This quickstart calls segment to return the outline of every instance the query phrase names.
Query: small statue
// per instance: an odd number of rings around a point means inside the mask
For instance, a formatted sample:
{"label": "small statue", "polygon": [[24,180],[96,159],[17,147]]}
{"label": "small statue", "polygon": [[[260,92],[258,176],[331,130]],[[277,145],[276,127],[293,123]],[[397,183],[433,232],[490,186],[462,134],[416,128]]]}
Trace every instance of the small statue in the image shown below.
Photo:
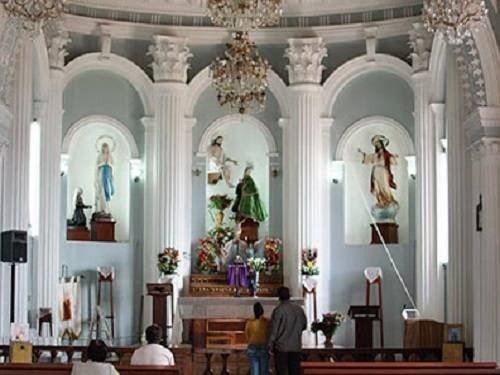
{"label": "small statue", "polygon": [[80,187],[75,189],[74,197],[73,199],[74,211],[72,219],[68,220],[68,225],[75,227],[81,227],[86,228],[87,224],[87,219],[84,210],[93,207],[90,205],[85,205],[83,201],[82,195],[84,190]]}
{"label": "small statue", "polygon": [[110,201],[115,193],[114,182],[114,170],[112,152],[113,151],[110,147],[108,143],[104,142],[101,146],[97,159],[95,172],[96,172],[95,178],[96,200],[96,215],[101,216],[110,217]]}
{"label": "small statue", "polygon": [[231,181],[231,168],[230,164],[237,166],[238,162],[230,158],[226,155],[222,146],[223,142],[223,136],[217,136],[212,142],[209,148],[210,160],[217,168],[222,174],[226,183],[230,188],[235,188]]}
{"label": "small statue", "polygon": [[257,187],[251,175],[254,166],[250,165],[245,168],[243,179],[241,179],[236,188],[236,198],[233,205],[232,210],[236,215],[236,220],[238,224],[246,219],[251,219],[257,223],[265,221],[268,216],[259,195]]}

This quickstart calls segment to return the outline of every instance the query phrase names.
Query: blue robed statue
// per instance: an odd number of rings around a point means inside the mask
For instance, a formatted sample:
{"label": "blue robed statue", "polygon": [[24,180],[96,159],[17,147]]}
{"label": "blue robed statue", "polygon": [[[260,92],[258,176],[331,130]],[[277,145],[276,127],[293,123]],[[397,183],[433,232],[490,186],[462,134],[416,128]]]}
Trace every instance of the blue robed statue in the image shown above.
{"label": "blue robed statue", "polygon": [[95,189],[96,187],[96,213],[110,215],[110,201],[115,193],[114,182],[113,160],[110,148],[108,143],[102,143],[97,159],[96,168]]}

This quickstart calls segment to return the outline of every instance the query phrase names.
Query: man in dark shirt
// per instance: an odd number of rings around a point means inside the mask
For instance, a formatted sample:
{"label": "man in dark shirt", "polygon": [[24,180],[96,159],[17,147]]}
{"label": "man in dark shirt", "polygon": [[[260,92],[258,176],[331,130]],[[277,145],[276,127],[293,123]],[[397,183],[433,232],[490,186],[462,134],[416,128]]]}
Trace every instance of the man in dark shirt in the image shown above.
{"label": "man in dark shirt", "polygon": [[269,341],[271,348],[274,352],[275,358],[276,370],[278,375],[296,375],[300,374],[300,357],[302,346],[301,340],[303,331],[307,328],[307,319],[301,306],[295,304],[290,301],[290,293],[288,288],[282,287],[278,292],[280,303],[274,310],[271,317],[271,333]]}

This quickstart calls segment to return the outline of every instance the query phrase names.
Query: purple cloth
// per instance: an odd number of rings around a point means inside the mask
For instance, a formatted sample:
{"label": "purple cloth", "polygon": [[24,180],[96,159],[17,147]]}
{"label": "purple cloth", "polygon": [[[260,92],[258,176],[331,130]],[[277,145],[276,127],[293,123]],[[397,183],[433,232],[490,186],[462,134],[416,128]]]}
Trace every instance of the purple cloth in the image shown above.
{"label": "purple cloth", "polygon": [[236,286],[237,269],[238,267],[239,275],[239,286],[242,287],[247,287],[248,285],[247,270],[245,265],[228,265],[228,285],[233,287]]}

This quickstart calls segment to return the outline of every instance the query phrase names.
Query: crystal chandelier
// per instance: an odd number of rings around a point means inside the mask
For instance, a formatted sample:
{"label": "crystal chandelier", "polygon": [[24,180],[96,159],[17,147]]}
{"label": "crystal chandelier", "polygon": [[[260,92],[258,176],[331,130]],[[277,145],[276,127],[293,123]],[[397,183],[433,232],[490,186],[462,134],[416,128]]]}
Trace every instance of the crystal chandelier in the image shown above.
{"label": "crystal chandelier", "polygon": [[471,32],[476,25],[483,21],[488,12],[484,0],[427,0],[424,4],[424,23],[427,30],[434,33],[439,32],[449,44],[462,44],[465,38],[471,35]]}
{"label": "crystal chandelier", "polygon": [[264,109],[266,100],[267,78],[267,74],[270,66],[267,60],[261,57],[254,43],[250,41],[248,32],[238,31],[234,33],[232,42],[227,44],[227,50],[225,54],[225,58],[217,58],[211,65],[211,71],[213,84],[217,91],[217,98],[221,106],[228,104],[233,108],[237,108],[240,114],[246,114],[250,109],[259,111]]}
{"label": "crystal chandelier", "polygon": [[207,0],[207,10],[213,24],[217,26],[232,30],[241,31],[246,31],[259,28],[260,27],[273,26],[278,24],[282,13],[282,0]]}

